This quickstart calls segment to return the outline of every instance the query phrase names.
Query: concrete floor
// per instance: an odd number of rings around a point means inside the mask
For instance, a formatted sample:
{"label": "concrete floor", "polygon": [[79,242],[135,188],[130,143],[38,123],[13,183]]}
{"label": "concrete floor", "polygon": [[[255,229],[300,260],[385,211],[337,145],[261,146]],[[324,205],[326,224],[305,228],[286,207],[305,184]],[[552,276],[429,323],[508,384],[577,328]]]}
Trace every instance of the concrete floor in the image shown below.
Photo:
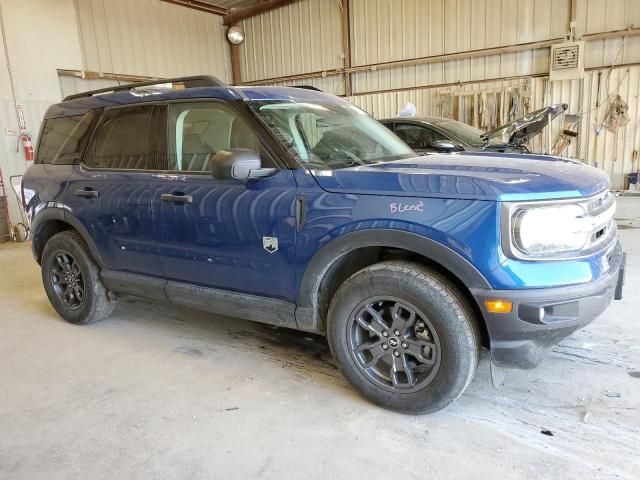
{"label": "concrete floor", "polygon": [[508,372],[505,386],[496,391],[490,384],[486,354],[472,384],[460,401],[441,413],[420,417],[405,416],[380,409],[360,398],[335,369],[324,340],[310,335],[138,301],[121,302],[110,319],[82,328],[65,323],[54,313],[45,296],[37,267],[26,245],[2,245],[0,254],[0,479],[100,479],[141,478],[167,479],[326,478],[540,478],[587,479],[602,478],[640,479],[640,392],[640,198],[620,197],[618,214],[622,240],[629,255],[625,300],[614,303],[598,321],[564,341],[537,370]]}

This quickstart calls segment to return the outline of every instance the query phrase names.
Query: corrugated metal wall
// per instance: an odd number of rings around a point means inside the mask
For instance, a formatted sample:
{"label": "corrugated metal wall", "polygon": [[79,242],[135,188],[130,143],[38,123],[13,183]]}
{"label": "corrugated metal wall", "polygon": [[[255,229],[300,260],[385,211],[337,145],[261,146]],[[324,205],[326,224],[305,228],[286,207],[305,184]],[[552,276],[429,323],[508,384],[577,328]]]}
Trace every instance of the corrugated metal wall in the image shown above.
{"label": "corrugated metal wall", "polygon": [[231,77],[229,52],[222,23],[222,17],[155,0],[76,0],[85,70],[149,76],[172,77],[208,73],[216,75],[223,80],[230,81]]}
{"label": "corrugated metal wall", "polygon": [[[608,173],[615,188],[624,188],[624,174],[640,170],[639,156],[640,144],[640,111],[638,103],[640,99],[640,66],[628,67],[595,71],[588,72],[584,80],[584,88],[585,96],[581,112],[583,116],[582,155],[580,157],[590,164],[603,169]],[[619,94],[628,106],[629,123],[614,133],[602,127],[611,99],[614,94]],[[600,100],[596,101],[600,90]]]}
{"label": "corrugated metal wall", "polygon": [[[578,35],[625,29],[632,25],[636,27],[640,26],[640,1],[636,0],[577,0],[576,17]],[[640,37],[631,37],[626,39],[622,48],[623,43],[621,39],[612,39],[593,41],[588,43],[585,59],[585,67],[598,67],[604,65],[633,63],[640,62]]]}
{"label": "corrugated metal wall", "polygon": [[[565,33],[568,24],[570,0],[375,0],[352,0],[351,20],[352,28],[352,54],[354,66],[431,56],[559,38]],[[486,79],[548,72],[548,50],[542,49],[515,53],[508,53],[473,59],[463,59],[402,68],[371,71],[354,74],[354,91],[360,92]]]}
{"label": "corrugated metal wall", "polygon": [[[510,90],[527,82],[531,93],[531,110],[553,103],[568,103],[570,113],[584,115],[580,134],[565,153],[602,168],[610,175],[615,188],[624,187],[624,174],[637,169],[640,146],[638,115],[638,66],[603,70],[600,76],[600,100],[596,109],[598,70],[586,71],[584,80],[549,82],[545,75],[549,69],[549,48],[540,48],[516,52],[391,68],[371,68],[351,75],[353,95],[348,99],[379,118],[395,115],[409,101],[416,104],[420,115],[443,115],[442,96]],[[563,38],[569,27],[572,0],[349,0],[352,67],[367,66],[387,62]],[[303,0],[292,6],[244,21],[247,39],[242,49],[242,80],[249,81],[338,69],[342,66],[341,0]],[[640,25],[640,0],[576,0],[576,31],[578,36],[622,29]],[[613,65],[640,63],[640,36],[588,41],[584,66],[591,68]],[[605,117],[609,96],[618,93],[629,104],[630,123],[615,134],[604,129],[596,136],[596,127]],[[333,94],[344,95],[344,75],[332,73],[325,76],[294,80],[262,82],[274,85],[311,84]],[[544,152],[548,150],[546,135],[540,135],[532,144],[535,151]],[[551,129],[552,142],[560,131],[561,121],[557,120]]]}
{"label": "corrugated metal wall", "polygon": [[[352,66],[358,66],[537,41],[561,38],[567,30],[571,0],[350,0]],[[303,0],[292,5],[246,20],[243,24],[247,39],[241,50],[243,82],[336,69],[342,67],[341,0]],[[353,91],[360,93],[390,89],[541,73],[549,71],[548,48],[522,52],[388,69],[380,69],[352,74]],[[317,86],[321,83],[330,87],[332,93],[342,94],[345,88],[340,74],[303,81]]]}
{"label": "corrugated metal wall", "polygon": [[339,0],[304,0],[248,19],[242,22],[246,35],[246,40],[241,49],[241,74],[243,81],[250,81],[310,72],[318,72],[342,67],[341,8]]}

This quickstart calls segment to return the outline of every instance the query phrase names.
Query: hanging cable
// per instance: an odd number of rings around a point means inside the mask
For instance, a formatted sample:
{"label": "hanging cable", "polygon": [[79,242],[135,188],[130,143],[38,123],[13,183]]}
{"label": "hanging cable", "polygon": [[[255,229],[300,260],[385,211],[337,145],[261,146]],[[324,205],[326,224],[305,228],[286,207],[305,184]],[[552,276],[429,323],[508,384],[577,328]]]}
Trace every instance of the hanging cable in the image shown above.
{"label": "hanging cable", "polygon": [[8,46],[6,38],[4,21],[3,16],[2,8],[2,4],[0,2],[0,31],[2,38],[3,46],[5,55],[5,59],[7,71],[15,114],[18,125],[20,125],[20,117],[18,112],[18,108],[17,99],[15,92],[15,87],[11,65]]}

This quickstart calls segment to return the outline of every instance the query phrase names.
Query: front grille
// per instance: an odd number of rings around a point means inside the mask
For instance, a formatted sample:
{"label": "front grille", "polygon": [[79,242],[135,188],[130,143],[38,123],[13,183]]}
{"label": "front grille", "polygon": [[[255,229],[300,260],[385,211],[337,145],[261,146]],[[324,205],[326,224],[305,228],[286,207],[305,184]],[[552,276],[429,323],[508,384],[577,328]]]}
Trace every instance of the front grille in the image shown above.
{"label": "front grille", "polygon": [[597,215],[611,207],[615,205],[615,198],[611,192],[606,192],[593,199],[588,202],[587,207],[588,212],[592,215]]}
{"label": "front grille", "polygon": [[588,208],[590,212],[596,211],[600,209],[604,202],[604,197],[597,198],[599,199],[594,200],[589,204],[589,208]]}
{"label": "front grille", "polygon": [[615,208],[615,198],[609,191],[595,198],[590,200],[585,206],[589,216],[592,218],[592,230],[589,241],[585,247],[585,252],[593,252],[612,242],[616,236],[617,230],[614,218]]}

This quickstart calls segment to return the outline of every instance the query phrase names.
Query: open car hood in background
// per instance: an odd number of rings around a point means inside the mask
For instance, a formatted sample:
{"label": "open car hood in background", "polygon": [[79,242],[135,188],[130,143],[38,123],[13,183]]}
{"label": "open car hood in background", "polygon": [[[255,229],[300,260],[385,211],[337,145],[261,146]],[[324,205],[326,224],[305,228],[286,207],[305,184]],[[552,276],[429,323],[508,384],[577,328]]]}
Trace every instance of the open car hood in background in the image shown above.
{"label": "open car hood in background", "polygon": [[507,145],[519,147],[525,144],[532,138],[539,134],[552,120],[562,113],[568,108],[568,104],[554,104],[521,117],[513,121],[499,127],[480,136],[487,144],[490,138],[508,137]]}

